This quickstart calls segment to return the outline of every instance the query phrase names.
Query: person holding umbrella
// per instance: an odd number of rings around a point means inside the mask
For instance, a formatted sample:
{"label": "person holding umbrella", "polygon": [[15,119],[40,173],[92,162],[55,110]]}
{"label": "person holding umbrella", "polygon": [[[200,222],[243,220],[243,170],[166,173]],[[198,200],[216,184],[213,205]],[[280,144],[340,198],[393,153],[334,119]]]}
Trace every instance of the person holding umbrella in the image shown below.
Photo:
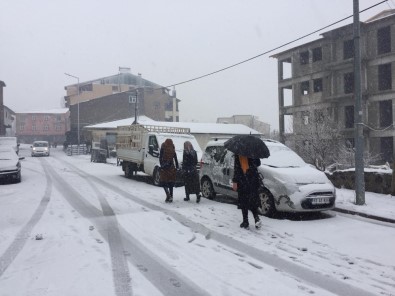
{"label": "person holding umbrella", "polygon": [[248,213],[249,209],[251,211],[255,220],[255,226],[257,229],[261,228],[262,223],[258,214],[258,208],[260,204],[259,193],[259,188],[261,185],[261,180],[258,171],[258,167],[261,165],[260,158],[266,158],[270,156],[269,150],[264,142],[260,138],[250,135],[239,135],[230,139],[224,143],[224,147],[235,153],[234,165],[233,190],[238,191],[238,206],[242,211],[243,222],[240,225],[241,228],[249,229]]}
{"label": "person holding umbrella", "polygon": [[257,168],[261,165],[260,159],[255,159],[249,158],[245,156],[235,154],[234,166],[233,189],[238,192],[238,208],[241,208],[243,221],[240,225],[241,228],[249,229],[248,213],[249,209],[251,211],[255,220],[255,227],[260,230],[262,222],[259,217],[258,212],[259,202],[260,204],[259,195],[260,177]]}

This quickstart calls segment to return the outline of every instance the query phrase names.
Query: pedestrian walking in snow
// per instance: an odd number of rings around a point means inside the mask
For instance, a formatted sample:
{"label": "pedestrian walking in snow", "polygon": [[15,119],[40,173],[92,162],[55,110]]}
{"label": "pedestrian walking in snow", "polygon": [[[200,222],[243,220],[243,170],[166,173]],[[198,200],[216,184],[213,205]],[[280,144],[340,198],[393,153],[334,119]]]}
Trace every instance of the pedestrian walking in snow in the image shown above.
{"label": "pedestrian walking in snow", "polygon": [[201,198],[200,193],[199,175],[196,167],[198,159],[197,158],[197,153],[194,149],[192,144],[190,141],[183,142],[184,144],[182,167],[184,181],[185,187],[185,192],[186,196],[183,201],[190,201],[190,194],[196,194],[196,202],[199,203]]}
{"label": "pedestrian walking in snow", "polygon": [[240,208],[242,212],[243,221],[240,225],[241,228],[249,229],[248,213],[249,209],[251,211],[255,220],[255,226],[257,229],[261,228],[261,221],[258,214],[258,209],[260,200],[259,197],[260,177],[257,168],[261,165],[260,159],[254,159],[239,155],[235,154],[234,169],[233,186],[233,190],[238,191],[238,208]]}
{"label": "pedestrian walking in snow", "polygon": [[166,194],[166,198],[165,202],[173,202],[173,189],[175,184],[176,176],[176,171],[178,168],[178,163],[177,156],[175,151],[175,147],[172,140],[168,138],[161,146],[159,159],[161,168],[160,171],[160,183],[164,190]]}

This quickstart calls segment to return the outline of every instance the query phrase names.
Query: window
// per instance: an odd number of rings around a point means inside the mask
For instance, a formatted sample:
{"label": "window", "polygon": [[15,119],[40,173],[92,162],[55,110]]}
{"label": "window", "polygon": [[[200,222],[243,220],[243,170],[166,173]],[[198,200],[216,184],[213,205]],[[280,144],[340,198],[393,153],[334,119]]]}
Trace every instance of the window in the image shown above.
{"label": "window", "polygon": [[165,106],[164,106],[166,111],[172,111],[173,109],[173,104],[172,100],[169,100],[166,104],[165,102]]}
{"label": "window", "polygon": [[160,102],[154,102],[154,110],[160,110]]}
{"label": "window", "polygon": [[380,127],[387,127],[391,125],[392,125],[393,121],[392,110],[392,100],[387,100],[385,101],[380,101],[379,104],[380,123]]}
{"label": "window", "polygon": [[119,90],[118,86],[117,85],[113,86],[115,85],[112,86],[112,91],[114,92],[118,92]]}
{"label": "window", "polygon": [[36,115],[32,115],[32,121],[35,121],[36,119]]}
{"label": "window", "polygon": [[308,95],[309,93],[309,81],[305,81],[301,83],[301,94],[304,95]]}
{"label": "window", "polygon": [[321,61],[322,59],[322,48],[320,47],[316,47],[318,48],[313,48],[312,53],[312,61],[314,62]]}
{"label": "window", "polygon": [[55,128],[56,131],[61,131],[61,125],[56,125]]}
{"label": "window", "polygon": [[353,57],[354,55],[354,40],[352,39],[350,40],[344,41],[343,46],[343,59],[348,59]]}
{"label": "window", "polygon": [[345,109],[345,128],[353,128],[354,126],[354,106],[346,106]]}
{"label": "window", "polygon": [[353,93],[354,91],[354,74],[355,73],[352,72],[344,74],[344,93],[346,94]]}
{"label": "window", "polygon": [[45,115],[44,118],[45,121],[48,121],[49,120],[49,116],[47,115]]}
{"label": "window", "polygon": [[24,124],[21,124],[19,128],[20,131],[23,131],[25,126]]}
{"label": "window", "polygon": [[44,125],[43,129],[44,131],[48,131],[49,130],[49,126],[48,125]]}
{"label": "window", "polygon": [[56,119],[59,123],[62,119],[63,118],[59,115],[58,116],[57,114]]}
{"label": "window", "polygon": [[382,157],[382,158],[384,161],[392,163],[393,159],[393,137],[383,137],[381,138],[380,139],[380,150]]}
{"label": "window", "polygon": [[309,52],[307,51],[303,52],[301,52],[300,55],[300,64],[303,65],[308,64],[309,60]]}
{"label": "window", "polygon": [[32,131],[36,131],[36,125],[32,125]]}
{"label": "window", "polygon": [[323,88],[323,83],[322,78],[318,78],[320,79],[314,79],[313,82],[313,88],[315,93],[318,92],[322,92]]}
{"label": "window", "polygon": [[378,88],[380,91],[384,90],[388,90],[392,89],[392,73],[391,64],[384,64],[378,66],[378,84],[379,82]]}
{"label": "window", "polygon": [[389,26],[386,26],[388,27],[381,28],[377,30],[377,54],[382,54],[386,53],[391,52],[391,31]]}

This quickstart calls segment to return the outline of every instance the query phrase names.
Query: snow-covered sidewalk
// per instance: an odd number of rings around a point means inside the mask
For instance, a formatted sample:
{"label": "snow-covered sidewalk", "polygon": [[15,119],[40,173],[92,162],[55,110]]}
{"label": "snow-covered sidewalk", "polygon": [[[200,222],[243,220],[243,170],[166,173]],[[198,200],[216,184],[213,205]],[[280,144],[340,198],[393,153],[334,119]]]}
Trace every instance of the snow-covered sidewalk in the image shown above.
{"label": "snow-covered sidewalk", "polygon": [[336,203],[336,208],[343,210],[359,213],[366,215],[381,217],[385,219],[391,220],[395,221],[395,198],[394,196],[375,193],[369,192],[365,192],[365,205],[359,205],[361,206],[355,204],[355,191],[346,189],[336,189],[337,196]]}

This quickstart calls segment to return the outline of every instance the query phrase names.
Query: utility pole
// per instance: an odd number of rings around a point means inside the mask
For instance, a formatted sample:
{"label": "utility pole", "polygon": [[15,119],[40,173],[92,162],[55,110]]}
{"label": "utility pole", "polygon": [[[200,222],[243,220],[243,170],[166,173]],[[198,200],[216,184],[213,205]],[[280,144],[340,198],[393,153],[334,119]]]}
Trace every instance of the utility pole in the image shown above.
{"label": "utility pole", "polygon": [[356,201],[356,205],[365,205],[365,193],[364,170],[364,164],[363,157],[364,149],[363,126],[363,119],[361,89],[361,61],[360,38],[359,2],[359,0],[353,0],[353,17],[354,39],[354,93],[355,99],[354,114],[355,146],[356,151],[355,154],[355,183]]}

